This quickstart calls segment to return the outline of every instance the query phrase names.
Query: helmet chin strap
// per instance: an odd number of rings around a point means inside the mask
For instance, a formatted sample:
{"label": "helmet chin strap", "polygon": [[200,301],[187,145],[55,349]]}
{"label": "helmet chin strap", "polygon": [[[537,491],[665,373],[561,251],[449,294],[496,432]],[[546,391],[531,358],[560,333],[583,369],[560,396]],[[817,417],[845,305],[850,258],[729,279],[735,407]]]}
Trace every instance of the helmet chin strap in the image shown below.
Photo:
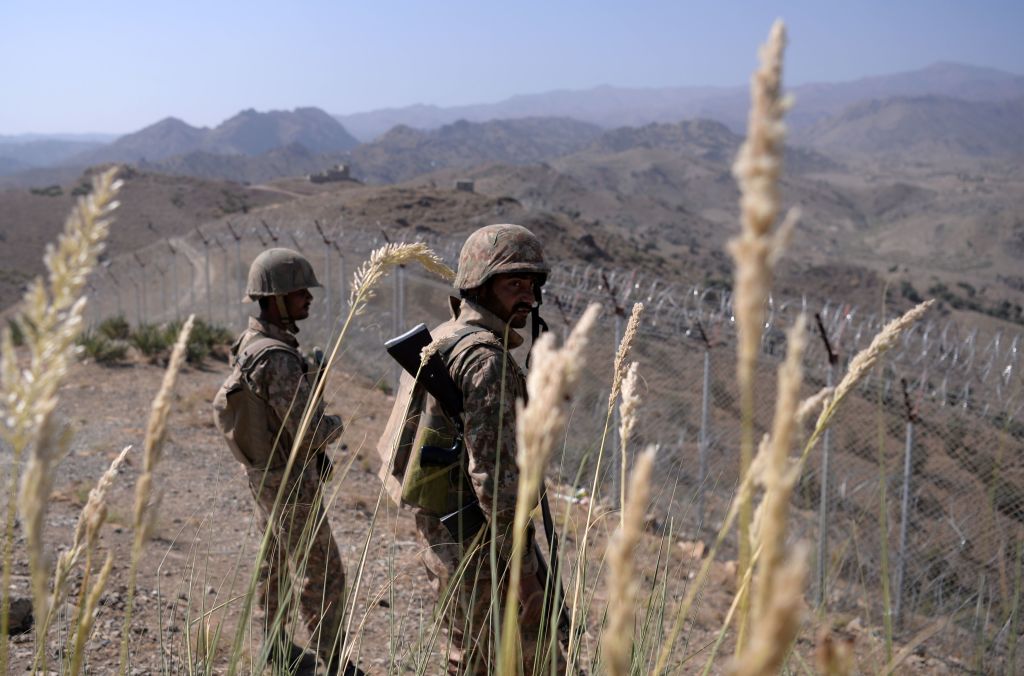
{"label": "helmet chin strap", "polygon": [[294,334],[298,333],[299,331],[297,324],[291,319],[286,307],[283,296],[275,294],[274,299],[278,312],[280,321],[286,330]]}

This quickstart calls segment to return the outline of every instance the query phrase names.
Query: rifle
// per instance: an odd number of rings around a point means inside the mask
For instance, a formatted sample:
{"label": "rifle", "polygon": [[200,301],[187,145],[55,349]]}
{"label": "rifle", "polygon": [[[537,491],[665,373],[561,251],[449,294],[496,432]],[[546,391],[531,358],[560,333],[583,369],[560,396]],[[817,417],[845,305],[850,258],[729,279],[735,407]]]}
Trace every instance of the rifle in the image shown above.
{"label": "rifle", "polygon": [[[323,350],[319,347],[314,347],[310,356],[312,361],[316,368],[316,371],[310,392],[315,393],[326,374],[326,356]],[[322,482],[326,483],[333,474],[333,464],[325,449],[319,449],[316,453],[315,460],[318,474]],[[315,408],[319,402],[310,402],[309,405]]]}
{"label": "rifle", "polygon": [[[449,450],[425,445],[421,450],[421,464],[436,464],[443,466],[461,462],[463,453],[463,397],[437,351],[421,364],[421,351],[433,341],[426,325],[421,323],[407,332],[386,342],[385,349],[441,406],[447,416],[454,422],[457,431],[454,444]],[[564,589],[559,575],[558,542],[545,486],[542,482],[540,497],[545,531],[550,545],[552,560],[550,570],[542,557],[537,553],[538,568],[543,579],[546,613],[549,618],[556,600],[565,600]],[[486,518],[477,500],[455,512],[444,516],[440,519],[452,535],[458,538],[472,537],[486,522]],[[571,625],[564,603],[559,602],[559,632],[567,635]],[[472,532],[467,533],[468,526],[476,526]],[[558,596],[553,595],[558,584]]]}

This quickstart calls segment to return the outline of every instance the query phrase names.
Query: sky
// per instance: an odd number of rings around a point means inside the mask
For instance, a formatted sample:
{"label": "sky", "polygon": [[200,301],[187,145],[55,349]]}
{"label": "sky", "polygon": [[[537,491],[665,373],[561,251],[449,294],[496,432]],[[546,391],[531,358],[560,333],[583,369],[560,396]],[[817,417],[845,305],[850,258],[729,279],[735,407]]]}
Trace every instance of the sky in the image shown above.
{"label": "sky", "polygon": [[756,63],[756,53],[774,18],[785,20],[790,36],[785,75],[787,84],[842,81],[915,69],[940,61],[959,62],[1024,74],[1024,3],[1020,0],[793,0],[774,2],[715,0],[538,0],[496,1],[282,0],[144,2],[1,0],[0,5],[0,133],[131,132],[170,115],[197,126],[213,126],[245,108],[264,110],[314,106],[339,114],[424,103],[444,106],[497,101],[518,94],[609,85],[640,87],[745,84]]}

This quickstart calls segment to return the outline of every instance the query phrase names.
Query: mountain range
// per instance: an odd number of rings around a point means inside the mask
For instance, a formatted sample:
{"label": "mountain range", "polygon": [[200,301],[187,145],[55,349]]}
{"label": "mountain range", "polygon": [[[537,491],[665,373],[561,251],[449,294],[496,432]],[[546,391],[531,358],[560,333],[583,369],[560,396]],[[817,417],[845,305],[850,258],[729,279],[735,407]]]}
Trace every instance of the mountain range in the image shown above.
{"label": "mountain range", "polygon": [[[516,96],[494,103],[446,107],[423,105],[383,109],[335,116],[354,135],[364,142],[376,138],[398,124],[427,130],[460,120],[481,121],[502,118],[537,117],[568,117],[607,128],[644,125],[653,122],[676,122],[682,119],[709,118],[722,122],[738,133],[745,129],[748,104],[748,87],[714,87],[634,88],[602,86],[584,90],[559,90],[543,93]],[[803,84],[789,89],[797,103],[787,121],[794,128],[808,126],[862,100],[935,95],[974,101],[1006,100],[1024,96],[1024,77],[993,69],[954,63],[937,63],[915,71],[868,77],[846,82]]]}

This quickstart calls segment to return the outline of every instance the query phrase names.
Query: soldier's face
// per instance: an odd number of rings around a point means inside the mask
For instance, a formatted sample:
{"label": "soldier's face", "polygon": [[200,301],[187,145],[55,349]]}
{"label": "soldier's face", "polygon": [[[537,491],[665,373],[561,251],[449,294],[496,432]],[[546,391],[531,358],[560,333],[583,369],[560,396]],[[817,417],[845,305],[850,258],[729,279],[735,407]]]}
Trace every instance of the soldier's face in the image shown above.
{"label": "soldier's face", "polygon": [[504,321],[510,323],[513,328],[524,328],[535,301],[534,294],[535,277],[531,274],[497,274],[490,280],[483,298],[484,306]]}
{"label": "soldier's face", "polygon": [[285,295],[284,302],[290,318],[294,321],[306,319],[309,315],[310,305],[313,297],[308,289],[301,289]]}

